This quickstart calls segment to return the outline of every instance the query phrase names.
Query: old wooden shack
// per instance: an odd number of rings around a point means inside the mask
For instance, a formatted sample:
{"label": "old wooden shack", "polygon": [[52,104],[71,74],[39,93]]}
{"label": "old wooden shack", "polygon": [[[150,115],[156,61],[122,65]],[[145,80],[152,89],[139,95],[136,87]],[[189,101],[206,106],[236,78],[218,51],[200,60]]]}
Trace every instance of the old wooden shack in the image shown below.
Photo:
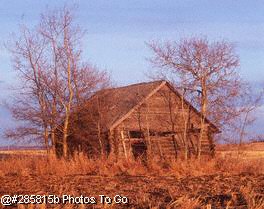
{"label": "old wooden shack", "polygon": [[[178,158],[183,156],[184,151],[187,147],[188,156],[196,155],[200,132],[201,114],[186,100],[166,81],[153,81],[155,82],[140,83],[122,87],[102,90],[96,93],[77,111],[73,114],[71,122],[71,129],[68,141],[70,152],[79,151],[85,152],[91,157],[103,154],[107,155],[113,154],[121,158],[140,157],[146,156],[150,154],[164,158]],[[201,154],[211,156],[214,154],[214,135],[219,132],[216,126],[206,119],[205,129],[201,143]]]}

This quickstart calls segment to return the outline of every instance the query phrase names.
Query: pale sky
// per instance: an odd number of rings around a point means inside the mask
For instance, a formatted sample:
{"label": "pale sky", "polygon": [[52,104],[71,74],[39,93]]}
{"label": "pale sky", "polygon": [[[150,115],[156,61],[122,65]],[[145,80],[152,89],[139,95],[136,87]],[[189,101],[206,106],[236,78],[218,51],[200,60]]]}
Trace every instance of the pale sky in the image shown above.
{"label": "pale sky", "polygon": [[[211,40],[225,39],[231,42],[235,43],[237,52],[240,57],[241,65],[240,70],[244,79],[252,83],[263,86],[264,80],[264,1],[245,1],[241,0],[237,1],[225,0],[218,1],[206,0],[187,0],[183,1],[173,0],[125,0],[78,0],[74,1],[14,0],[0,0],[0,27],[1,31],[0,36],[0,75],[1,99],[8,98],[9,94],[7,87],[15,82],[10,61],[10,56],[4,48],[3,43],[9,39],[11,33],[18,33],[19,24],[23,23],[31,26],[37,23],[39,19],[39,14],[44,11],[47,7],[51,8],[62,6],[66,3],[70,5],[76,4],[78,7],[76,10],[76,18],[78,24],[87,31],[84,41],[84,53],[85,57],[89,62],[109,71],[119,86],[146,80],[146,72],[152,69],[146,59],[150,55],[150,51],[146,47],[145,42],[151,40],[178,40],[183,37],[187,37],[199,35],[207,36]],[[264,107],[258,111],[259,118],[252,130],[257,133],[263,133],[264,119]],[[0,120],[1,126],[0,133],[10,122],[10,117],[4,108],[0,106]],[[7,144],[6,140],[0,139],[0,144]]]}

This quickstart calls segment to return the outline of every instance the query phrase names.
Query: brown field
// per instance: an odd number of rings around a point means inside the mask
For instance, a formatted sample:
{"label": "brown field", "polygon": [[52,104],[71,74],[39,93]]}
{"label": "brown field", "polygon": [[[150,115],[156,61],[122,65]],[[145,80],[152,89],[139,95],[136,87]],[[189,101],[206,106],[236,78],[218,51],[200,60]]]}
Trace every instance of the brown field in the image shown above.
{"label": "brown field", "polygon": [[229,145],[231,144],[223,145],[218,145],[217,148],[217,154],[224,157],[238,157],[246,159],[263,159],[264,161],[264,142],[255,142],[253,143],[247,143],[240,145],[242,146],[236,145]]}
{"label": "brown field", "polygon": [[12,155],[12,156],[17,155],[31,155],[29,156],[36,155],[45,155],[46,153],[46,151],[44,150],[35,150],[27,149],[23,150],[24,149],[20,150],[0,150],[0,156],[3,155],[9,156]]}
{"label": "brown field", "polygon": [[[24,205],[20,204],[6,207],[7,208],[121,208],[133,208],[137,209],[144,208],[181,208],[185,209],[198,208],[241,208],[260,209],[264,208],[264,165],[262,155],[258,154],[262,150],[257,150],[253,158],[245,155],[235,155],[236,149],[228,150],[235,152],[230,155],[222,152],[228,152],[227,148],[217,148],[217,155],[215,159],[198,161],[194,160],[187,162],[177,161],[169,162],[152,159],[147,165],[141,163],[141,161],[130,161],[122,160],[116,161],[108,159],[89,160],[82,155],[76,156],[73,160],[67,161],[54,158],[35,155],[11,155],[7,158],[0,159],[0,196],[7,194],[14,195],[24,195],[28,194],[41,195],[54,195],[61,197],[64,195],[95,197],[98,204],[68,204]],[[126,196],[129,200],[129,204],[101,204],[99,195],[106,195],[113,198],[117,194],[122,196]],[[245,151],[253,151],[249,149]]]}

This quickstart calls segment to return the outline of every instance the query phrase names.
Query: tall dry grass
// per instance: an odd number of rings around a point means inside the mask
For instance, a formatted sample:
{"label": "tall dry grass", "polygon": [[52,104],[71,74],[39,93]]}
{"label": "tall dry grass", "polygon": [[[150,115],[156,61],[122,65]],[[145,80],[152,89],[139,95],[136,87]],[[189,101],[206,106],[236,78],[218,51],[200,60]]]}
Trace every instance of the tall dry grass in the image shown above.
{"label": "tall dry grass", "polygon": [[248,208],[253,209],[263,209],[264,207],[264,199],[262,194],[257,194],[254,190],[253,188],[249,187],[241,187],[240,190],[247,203]]}
{"label": "tall dry grass", "polygon": [[[251,159],[229,158],[217,157],[214,159],[204,159],[200,161],[193,159],[186,162],[179,160],[168,161],[153,158],[144,163],[140,160],[127,160],[123,159],[117,161],[109,158],[93,159],[86,158],[84,154],[74,156],[71,160],[58,159],[53,156],[46,157],[34,156],[18,156],[0,160],[0,177],[11,176],[26,176],[35,175],[40,177],[49,175],[56,176],[86,175],[107,176],[107,177],[124,175],[137,176],[172,176],[179,178],[189,176],[197,176],[219,174],[224,174],[231,175],[244,173],[259,174],[264,174],[264,166],[260,159]],[[194,197],[187,195],[177,198],[170,194],[172,201],[166,205],[166,208],[184,208],[189,209],[204,208],[208,209],[213,207],[212,205],[203,203],[202,198]],[[264,208],[264,202],[263,197],[255,193],[253,188],[245,187],[241,187],[240,191],[245,199],[249,209],[259,209]],[[147,195],[142,193],[138,195],[142,198],[135,200],[135,204],[142,206],[141,208],[159,208],[159,202],[153,200]],[[50,207],[47,205],[18,205],[19,209],[48,208]],[[76,206],[70,205],[58,205],[58,208],[77,208]],[[74,195],[76,191],[71,188],[68,188],[67,192]],[[78,208],[85,208],[85,205],[79,205]],[[231,208],[228,203],[225,209]],[[109,208],[115,208],[112,204]],[[64,187],[62,192],[66,192]],[[105,208],[103,204],[101,208]]]}
{"label": "tall dry grass", "polygon": [[54,175],[58,176],[73,175],[87,175],[110,176],[126,175],[137,176],[141,175],[162,176],[173,176],[177,177],[206,175],[222,173],[229,174],[251,173],[254,174],[264,174],[264,165],[261,159],[225,158],[219,157],[209,160],[209,159],[198,161],[193,159],[186,162],[179,160],[175,160],[167,161],[154,158],[143,163],[141,160],[129,160],[123,159],[117,161],[109,158],[93,159],[88,159],[83,153],[75,156],[70,160],[58,159],[54,156],[44,157],[29,156],[25,157],[21,156],[12,157],[0,160],[0,176],[10,175],[19,175],[23,176],[32,175]]}

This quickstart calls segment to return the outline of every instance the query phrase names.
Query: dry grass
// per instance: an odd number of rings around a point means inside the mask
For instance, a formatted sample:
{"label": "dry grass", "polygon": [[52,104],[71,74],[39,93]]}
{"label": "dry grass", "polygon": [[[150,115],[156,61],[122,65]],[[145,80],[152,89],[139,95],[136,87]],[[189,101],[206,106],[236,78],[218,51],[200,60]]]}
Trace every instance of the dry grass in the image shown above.
{"label": "dry grass", "polygon": [[245,151],[264,151],[264,142],[252,142],[250,143],[244,143],[240,145],[238,144],[217,144],[216,149],[216,150],[221,151],[235,151],[239,149]]}
{"label": "dry grass", "polygon": [[192,198],[187,196],[189,195],[184,195],[186,196],[183,196],[179,198],[169,205],[170,208],[174,208],[189,209],[194,209],[201,208],[203,204],[202,203],[199,199],[200,198]]}
{"label": "dry grass", "polygon": [[23,155],[27,156],[29,155],[33,156],[38,155],[44,155],[47,153],[45,152],[47,151],[43,150],[35,149],[37,150],[27,149],[22,150],[24,149],[20,150],[0,150],[0,155]]}
{"label": "dry grass", "polygon": [[255,192],[253,188],[249,187],[242,187],[240,190],[244,197],[247,203],[248,208],[253,209],[263,209],[264,207],[264,201],[263,194],[259,194]]}
{"label": "dry grass", "polygon": [[87,175],[110,176],[128,175],[133,176],[139,176],[143,175],[152,176],[174,176],[179,178],[189,176],[197,176],[223,173],[232,175],[233,174],[240,174],[245,172],[255,174],[264,174],[264,165],[262,159],[229,158],[218,157],[212,160],[207,159],[199,161],[195,160],[190,160],[186,162],[179,160],[167,161],[155,159],[149,160],[147,166],[139,160],[122,160],[116,161],[109,159],[100,159],[92,160],[85,157],[85,156],[81,154],[76,156],[70,160],[58,159],[55,157],[37,157],[21,156],[11,157],[5,160],[0,160],[1,165],[0,170],[0,176],[7,175],[27,176],[28,175],[47,175],[47,174],[59,176],[72,175]]}
{"label": "dry grass", "polygon": [[235,158],[252,159],[260,159],[264,160],[264,142],[256,142],[252,143],[245,143],[241,145],[235,144],[231,144],[217,145],[216,150],[218,155],[222,157]]}
{"label": "dry grass", "polygon": [[[205,208],[217,208],[220,203],[218,198],[225,199],[222,208],[236,208],[236,205],[247,205],[247,208],[256,209],[264,208],[264,203],[263,194],[259,192],[264,185],[257,179],[263,179],[264,171],[264,165],[260,159],[247,159],[238,157],[232,158],[224,158],[220,156],[212,160],[206,159],[199,161],[193,159],[186,162],[175,160],[170,162],[153,158],[147,164],[140,161],[129,160],[97,159],[95,160],[87,159],[82,153],[69,160],[58,159],[54,157],[34,156],[16,156],[0,160],[0,179],[3,187],[2,194],[0,189],[0,196],[3,195],[3,191],[7,193],[26,192],[43,194],[56,193],[57,195],[68,194],[79,195],[85,193],[108,191],[113,194],[117,193],[121,190],[126,194],[131,196],[133,200],[133,204],[126,208],[184,208],[188,209]],[[47,205],[19,205],[19,208],[51,208]],[[57,205],[52,208],[87,208],[82,205]],[[108,206],[102,204],[100,208],[117,208],[112,205]],[[253,185],[248,185],[249,180],[253,182]],[[256,185],[260,185],[260,188],[256,191]]]}
{"label": "dry grass", "polygon": [[197,176],[218,174],[223,173],[231,175],[244,173],[259,174],[264,174],[264,165],[262,159],[246,159],[242,157],[229,158],[225,157],[218,157],[212,160],[207,159],[199,161],[195,160],[190,160],[186,162],[179,160],[167,161],[156,159],[155,158],[148,161],[147,166],[139,160],[124,160],[115,161],[111,159],[100,159],[92,160],[87,158],[82,154],[76,156],[70,160],[58,159],[54,157],[19,156],[11,157],[5,160],[0,160],[1,165],[0,168],[0,176],[11,175],[21,176],[36,175],[40,176],[43,175],[54,175],[58,176],[73,175],[86,175],[109,176],[129,175],[132,176],[173,176],[179,178],[189,176]]}
{"label": "dry grass", "polygon": [[0,170],[0,176],[7,175],[25,176],[32,175],[54,175],[58,176],[73,175],[88,175],[111,176],[115,176],[124,174],[129,175],[142,175],[146,173],[147,169],[146,167],[142,165],[141,161],[131,161],[127,160],[119,161],[115,162],[110,159],[102,159],[92,160],[85,157],[85,156],[81,154],[76,156],[70,160],[58,159],[52,156],[48,157],[35,157],[23,156],[11,157],[5,160],[0,161],[1,165]]}

